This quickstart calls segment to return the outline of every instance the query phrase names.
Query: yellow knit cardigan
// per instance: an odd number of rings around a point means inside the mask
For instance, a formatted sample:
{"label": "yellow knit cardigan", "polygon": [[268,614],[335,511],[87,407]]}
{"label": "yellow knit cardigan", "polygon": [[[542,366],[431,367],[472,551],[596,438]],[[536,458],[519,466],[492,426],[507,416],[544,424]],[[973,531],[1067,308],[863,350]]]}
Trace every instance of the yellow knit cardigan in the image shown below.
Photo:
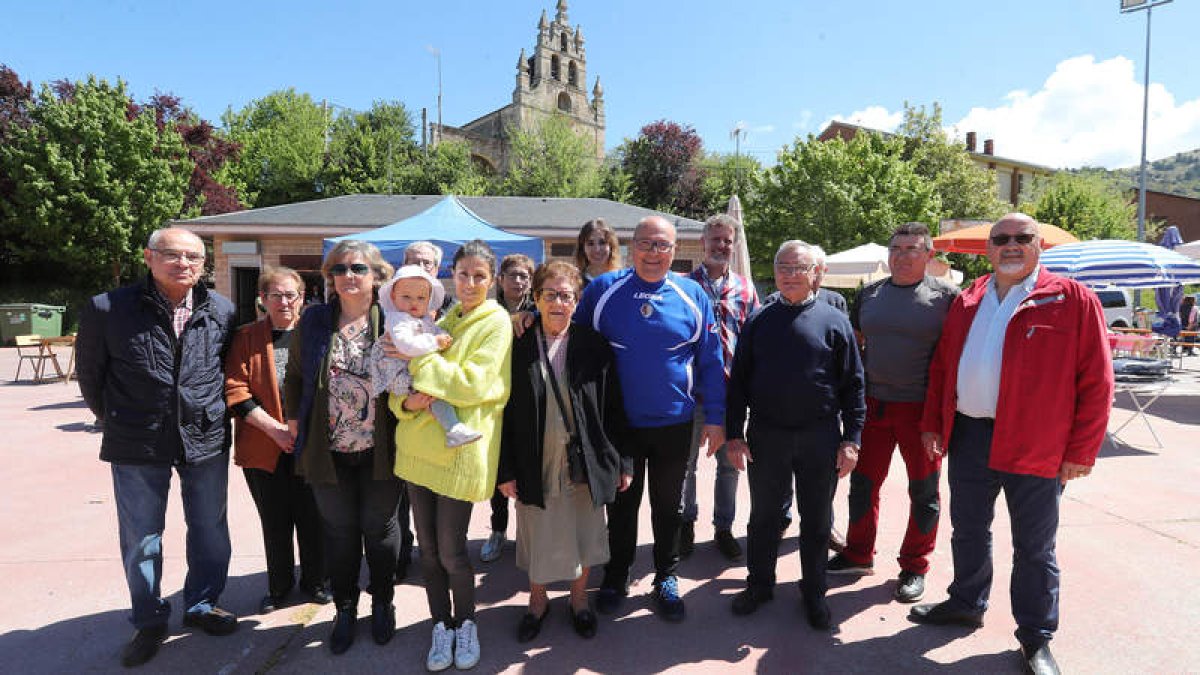
{"label": "yellow knit cardigan", "polygon": [[457,448],[445,448],[445,432],[426,409],[415,413],[402,409],[406,396],[391,395],[388,404],[397,417],[395,474],[403,479],[428,488],[437,494],[464,501],[477,502],[489,499],[494,492],[499,454],[503,411],[510,392],[510,368],[513,337],[509,314],[493,300],[488,300],[463,317],[455,305],[439,323],[453,338],[453,344],[447,350],[412,359],[409,366],[415,390],[445,401],[455,407],[460,420],[484,435],[480,440]]}

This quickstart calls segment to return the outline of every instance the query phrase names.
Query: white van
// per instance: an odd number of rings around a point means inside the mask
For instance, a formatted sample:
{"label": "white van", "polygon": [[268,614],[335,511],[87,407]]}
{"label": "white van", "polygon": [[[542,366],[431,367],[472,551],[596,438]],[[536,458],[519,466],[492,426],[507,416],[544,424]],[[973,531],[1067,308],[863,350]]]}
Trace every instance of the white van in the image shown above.
{"label": "white van", "polygon": [[1132,292],[1128,290],[1108,288],[1095,291],[1101,302],[1105,317],[1106,324],[1111,328],[1129,328],[1134,326],[1134,313]]}

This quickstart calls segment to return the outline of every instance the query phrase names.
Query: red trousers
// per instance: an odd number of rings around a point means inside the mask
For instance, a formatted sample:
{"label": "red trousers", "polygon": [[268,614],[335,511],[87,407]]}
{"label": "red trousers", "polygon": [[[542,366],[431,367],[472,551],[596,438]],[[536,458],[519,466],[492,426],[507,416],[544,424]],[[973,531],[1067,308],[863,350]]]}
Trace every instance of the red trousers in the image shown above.
{"label": "red trousers", "polygon": [[931,461],[922,447],[919,427],[923,406],[920,402],[884,402],[868,397],[866,419],[858,462],[851,476],[849,498],[849,526],[844,557],[857,564],[873,564],[880,503],[880,490],[889,470],[893,449],[898,445],[907,470],[910,502],[908,523],[898,559],[901,570],[924,575],[929,569],[928,557],[935,545],[940,507],[939,483],[941,458]]}

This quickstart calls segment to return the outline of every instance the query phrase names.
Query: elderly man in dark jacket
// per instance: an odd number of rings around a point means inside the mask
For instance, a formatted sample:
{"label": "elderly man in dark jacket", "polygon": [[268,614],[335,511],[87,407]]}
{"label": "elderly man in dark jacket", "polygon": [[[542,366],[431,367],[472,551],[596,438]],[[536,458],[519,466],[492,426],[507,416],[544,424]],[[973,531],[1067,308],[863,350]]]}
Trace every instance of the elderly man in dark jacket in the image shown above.
{"label": "elderly man in dark jacket", "polygon": [[125,666],[136,666],[151,659],[166,636],[170,605],[161,597],[162,537],[172,468],[178,473],[186,522],[188,571],[184,588],[185,624],[217,636],[235,631],[237,617],[215,605],[226,583],[231,550],[226,514],[230,436],[224,396],[223,360],[232,332],[234,308],[230,301],[198,284],[206,258],[203,242],[189,231],[174,228],[155,231],[143,253],[151,274],[139,283],[97,295],[83,308],[77,340],[79,384],[86,403],[105,427],[100,459],[111,463],[122,557],[132,602],[132,619],[136,632],[121,654]]}

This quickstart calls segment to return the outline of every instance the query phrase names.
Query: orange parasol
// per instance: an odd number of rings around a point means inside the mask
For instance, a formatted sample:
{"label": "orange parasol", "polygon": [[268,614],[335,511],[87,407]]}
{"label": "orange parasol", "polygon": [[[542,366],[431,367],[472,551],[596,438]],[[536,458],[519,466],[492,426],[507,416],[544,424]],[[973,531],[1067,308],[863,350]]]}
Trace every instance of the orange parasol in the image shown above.
{"label": "orange parasol", "polygon": [[[934,248],[939,251],[982,255],[986,254],[986,244],[993,224],[986,223],[953,231],[933,238]],[[1060,228],[1049,224],[1039,223],[1039,232],[1041,236],[1043,250],[1059,245],[1069,243],[1074,243],[1079,241],[1074,235]]]}

